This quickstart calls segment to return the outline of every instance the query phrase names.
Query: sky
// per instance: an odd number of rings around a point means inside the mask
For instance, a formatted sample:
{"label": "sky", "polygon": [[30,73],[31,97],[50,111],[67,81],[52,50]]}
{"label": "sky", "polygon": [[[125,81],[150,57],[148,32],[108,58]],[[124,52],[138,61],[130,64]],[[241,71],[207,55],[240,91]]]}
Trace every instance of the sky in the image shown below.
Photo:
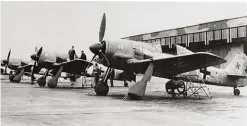
{"label": "sky", "polygon": [[30,55],[34,52],[35,46],[40,47],[42,46],[45,51],[63,53],[67,53],[71,46],[75,46],[75,50],[78,56],[83,49],[90,60],[93,55],[89,50],[89,46],[99,41],[98,38],[100,24],[103,13],[106,13],[106,29],[105,38],[112,39],[117,38],[121,38],[134,35],[162,30],[175,28],[218,20],[243,16],[247,15],[247,2],[201,2],[197,3],[193,2],[130,2],[91,2],[81,1],[71,2],[59,1],[47,2],[43,1],[39,2],[21,2],[1,1],[1,59],[6,59],[9,49],[12,49],[11,58],[20,58],[26,60],[30,60]]}

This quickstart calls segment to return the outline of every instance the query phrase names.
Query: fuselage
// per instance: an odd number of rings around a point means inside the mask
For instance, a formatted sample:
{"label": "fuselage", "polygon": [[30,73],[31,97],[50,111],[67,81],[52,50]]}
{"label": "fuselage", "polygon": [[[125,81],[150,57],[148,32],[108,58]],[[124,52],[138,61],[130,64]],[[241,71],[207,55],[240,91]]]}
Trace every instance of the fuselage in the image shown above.
{"label": "fuselage", "polygon": [[[119,39],[121,40],[104,40],[104,41],[106,44],[105,54],[108,59],[110,63],[112,68],[123,70],[126,69],[125,67],[126,62],[128,59],[139,60],[147,59],[155,57],[155,58],[162,57],[172,57],[173,55],[162,53],[161,50],[157,49],[156,47],[151,45],[151,44],[127,40]],[[106,65],[105,63],[104,65]]]}
{"label": "fuselage", "polygon": [[[40,56],[39,59],[38,66],[41,68],[51,69],[53,68],[53,64],[56,63],[60,63],[69,61],[68,60],[68,54],[57,53],[55,52],[49,52],[43,51]],[[35,57],[36,54],[34,54],[30,57],[33,59],[32,57]]]}
{"label": "fuselage", "polygon": [[[15,58],[11,58],[9,59],[8,68],[12,70],[17,70],[18,67],[28,65],[29,63],[30,62],[21,59]],[[7,64],[7,60],[3,60],[3,65],[6,65]]]}
{"label": "fuselage", "polygon": [[[214,67],[208,67],[207,70],[208,71],[210,72],[210,75],[206,75],[206,79],[204,79],[205,84],[215,85],[220,86],[237,87],[243,87],[247,85],[247,78],[242,77],[234,77],[228,76],[228,74],[225,69],[221,69]],[[196,71],[192,71],[181,74],[184,75],[190,75],[188,76],[192,82],[194,82],[198,81],[203,80],[203,73],[200,72],[200,70],[194,70]],[[197,77],[198,75],[198,79]]]}

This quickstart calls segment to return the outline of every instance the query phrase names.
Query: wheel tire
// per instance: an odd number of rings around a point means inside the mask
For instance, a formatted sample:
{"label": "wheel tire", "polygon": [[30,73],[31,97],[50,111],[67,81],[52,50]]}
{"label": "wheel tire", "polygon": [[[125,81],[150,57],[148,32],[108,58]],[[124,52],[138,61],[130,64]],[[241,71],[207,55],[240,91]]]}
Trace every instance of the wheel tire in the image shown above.
{"label": "wheel tire", "polygon": [[234,89],[233,93],[234,93],[235,96],[239,96],[240,94],[240,90],[238,89]]}
{"label": "wheel tire", "polygon": [[96,95],[101,96],[106,96],[108,94],[109,90],[109,86],[107,85],[107,81],[105,82],[104,83],[101,79],[96,86],[95,89],[95,91]]}
{"label": "wheel tire", "polygon": [[181,94],[184,94],[185,90],[185,85],[184,81],[179,80],[178,84],[179,83],[180,83],[178,89],[177,87],[177,91]]}
{"label": "wheel tire", "polygon": [[169,94],[174,94],[175,93],[173,87],[172,89],[173,85],[173,82],[172,81],[168,81],[166,84],[166,92]]}
{"label": "wheel tire", "polygon": [[40,77],[37,81],[39,86],[41,87],[45,87],[46,83],[46,78],[41,77],[41,79]]}
{"label": "wheel tire", "polygon": [[124,87],[128,87],[128,83],[126,82],[124,82]]}
{"label": "wheel tire", "polygon": [[14,80],[13,80],[15,76],[11,74],[10,76],[9,74],[9,78],[10,82],[14,82]]}

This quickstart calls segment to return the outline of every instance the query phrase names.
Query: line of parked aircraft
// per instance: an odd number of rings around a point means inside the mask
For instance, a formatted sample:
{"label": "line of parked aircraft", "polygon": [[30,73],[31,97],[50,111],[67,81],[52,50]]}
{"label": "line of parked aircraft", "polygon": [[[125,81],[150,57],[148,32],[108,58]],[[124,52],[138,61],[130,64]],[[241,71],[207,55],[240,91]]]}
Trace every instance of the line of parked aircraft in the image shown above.
{"label": "line of parked aircraft", "polygon": [[[119,40],[107,39],[104,38],[106,23],[106,17],[104,13],[101,23],[99,34],[99,42],[91,45],[89,48],[94,55],[90,61],[82,60],[83,59],[68,60],[68,54],[53,53],[45,51],[44,52],[42,47],[38,49],[35,47],[35,53],[30,56],[34,63],[30,63],[23,60],[10,58],[11,50],[9,51],[7,59],[1,61],[1,66],[5,66],[4,71],[2,68],[2,74],[9,74],[9,81],[18,83],[21,81],[21,77],[25,74],[31,77],[31,83],[32,85],[35,79],[34,74],[39,74],[42,68],[46,69],[45,73],[41,74],[44,75],[36,80],[40,87],[44,87],[47,83],[48,88],[55,88],[58,83],[58,78],[61,77],[61,73],[65,72],[69,74],[64,78],[70,78],[71,82],[76,81],[76,75],[82,75],[93,76],[87,74],[85,71],[92,65],[96,56],[100,58],[100,63],[106,67],[106,69],[103,76],[95,87],[95,91],[97,95],[104,96],[108,94],[109,90],[108,81],[110,69],[116,69],[121,70],[114,79],[123,80],[126,84],[126,80],[135,82],[136,74],[143,74],[142,79],[129,87],[127,95],[131,99],[140,99],[145,94],[147,83],[151,78],[153,76],[170,79],[166,84],[166,88],[172,88],[172,91],[184,87],[184,83],[176,86],[178,79],[178,75],[198,75],[200,80],[204,80],[207,84],[211,84],[221,86],[228,86],[234,88],[234,95],[239,95],[240,93],[238,87],[243,87],[247,85],[247,80],[245,70],[246,66],[246,55],[242,53],[237,54],[231,62],[225,69],[221,69],[213,67],[212,66],[218,65],[226,62],[226,60],[211,53],[205,52],[192,52],[183,47],[176,45],[177,55],[172,55],[167,53],[163,53],[152,45],[148,43],[145,43],[128,40],[118,39]],[[5,72],[8,67],[15,72],[9,73]],[[189,78],[194,82],[199,81],[193,77]],[[51,76],[50,80],[46,81],[46,76]],[[186,89],[179,93],[185,93]],[[119,73],[122,75],[120,79]],[[173,92],[167,92],[171,94]]]}

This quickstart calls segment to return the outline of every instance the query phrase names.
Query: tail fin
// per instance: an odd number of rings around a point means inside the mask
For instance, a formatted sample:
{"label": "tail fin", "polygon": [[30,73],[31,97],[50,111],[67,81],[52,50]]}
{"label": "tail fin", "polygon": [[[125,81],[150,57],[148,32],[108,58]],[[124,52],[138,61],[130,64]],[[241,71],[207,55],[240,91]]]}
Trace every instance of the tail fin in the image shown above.
{"label": "tail fin", "polygon": [[246,67],[247,59],[246,55],[243,53],[237,53],[233,59],[228,65],[225,69],[226,72],[231,75],[243,75],[247,74],[245,72]]}
{"label": "tail fin", "polygon": [[193,52],[187,49],[186,48],[179,45],[176,45],[177,55],[191,54],[193,54]]}

